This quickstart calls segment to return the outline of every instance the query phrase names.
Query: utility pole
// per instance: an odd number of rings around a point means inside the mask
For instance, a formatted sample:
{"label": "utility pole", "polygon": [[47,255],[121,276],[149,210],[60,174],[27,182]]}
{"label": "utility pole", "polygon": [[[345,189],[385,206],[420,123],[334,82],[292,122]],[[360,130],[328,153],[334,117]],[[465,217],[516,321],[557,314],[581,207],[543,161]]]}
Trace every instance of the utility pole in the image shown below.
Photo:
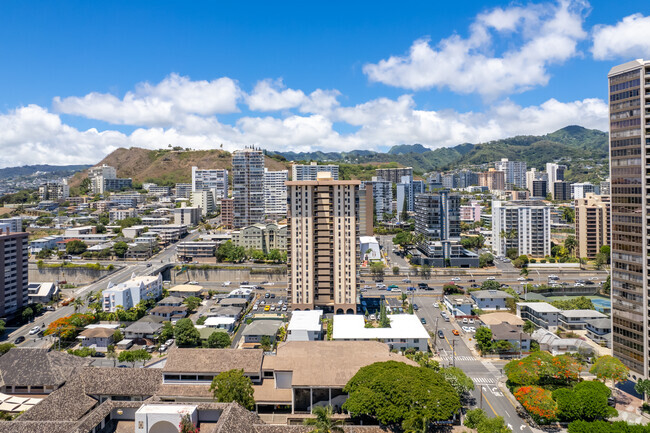
{"label": "utility pole", "polygon": [[434,338],[434,347],[438,348],[437,347],[437,343],[438,333],[437,335],[438,329],[438,323],[439,317],[436,317],[435,325]]}
{"label": "utility pole", "polygon": [[483,385],[479,385],[480,389],[480,404],[479,408],[482,410],[483,393],[482,391]]}
{"label": "utility pole", "polygon": [[452,353],[453,367],[455,367],[455,339],[452,339]]}

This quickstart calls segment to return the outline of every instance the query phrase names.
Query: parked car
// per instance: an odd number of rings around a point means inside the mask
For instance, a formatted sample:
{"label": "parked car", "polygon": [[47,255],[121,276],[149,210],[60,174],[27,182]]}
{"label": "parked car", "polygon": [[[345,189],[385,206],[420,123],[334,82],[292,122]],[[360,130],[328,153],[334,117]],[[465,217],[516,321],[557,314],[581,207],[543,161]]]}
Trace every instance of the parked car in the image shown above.
{"label": "parked car", "polygon": [[272,299],[273,299],[277,296],[276,295],[272,293],[270,297]]}
{"label": "parked car", "polygon": [[463,324],[468,324],[468,320],[467,318],[463,318],[462,321]]}
{"label": "parked car", "polygon": [[469,318],[468,323],[470,324],[474,324],[474,320],[473,318]]}
{"label": "parked car", "polygon": [[271,307],[270,305],[266,305],[264,308],[265,313],[266,312],[270,311]]}
{"label": "parked car", "polygon": [[418,305],[417,304],[413,304],[413,309],[414,311],[418,311],[419,309]]}
{"label": "parked car", "polygon": [[423,325],[427,323],[425,318],[421,318],[420,320]]}
{"label": "parked car", "polygon": [[269,298],[271,297],[271,294],[267,292],[264,297],[268,299]]}
{"label": "parked car", "polygon": [[[99,358],[103,358],[107,356],[102,352],[95,352],[91,354],[91,357]],[[148,347],[147,350],[149,353]]]}
{"label": "parked car", "polygon": [[257,311],[259,308],[257,304],[253,306],[252,311]]}
{"label": "parked car", "polygon": [[168,339],[168,341],[167,339],[165,343],[169,348],[169,346],[173,345],[173,344],[175,340],[173,339]]}

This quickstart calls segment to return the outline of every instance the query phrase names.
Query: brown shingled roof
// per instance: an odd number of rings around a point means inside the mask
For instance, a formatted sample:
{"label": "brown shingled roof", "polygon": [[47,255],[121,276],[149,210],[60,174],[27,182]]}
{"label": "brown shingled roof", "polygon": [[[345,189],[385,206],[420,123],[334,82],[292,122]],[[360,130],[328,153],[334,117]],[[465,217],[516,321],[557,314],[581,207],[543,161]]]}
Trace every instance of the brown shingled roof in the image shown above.
{"label": "brown shingled roof", "polygon": [[0,385],[9,386],[59,386],[64,383],[81,368],[90,364],[92,360],[60,352],[37,348],[13,348],[0,358]]}
{"label": "brown shingled roof", "polygon": [[225,349],[212,349],[174,348],[169,352],[165,366],[163,368],[163,372],[168,373],[218,373],[234,369],[243,369],[245,374],[259,374],[262,365],[263,351],[255,349],[249,350]]}
{"label": "brown shingled roof", "polygon": [[158,369],[134,368],[101,368],[89,367],[83,369],[78,377],[74,379],[80,381],[83,385],[85,393],[91,395],[107,395],[150,396],[154,395],[162,384],[162,371]]}
{"label": "brown shingled roof", "polygon": [[86,329],[78,335],[87,338],[108,338],[113,336],[115,329],[100,327],[96,327],[94,328]]}

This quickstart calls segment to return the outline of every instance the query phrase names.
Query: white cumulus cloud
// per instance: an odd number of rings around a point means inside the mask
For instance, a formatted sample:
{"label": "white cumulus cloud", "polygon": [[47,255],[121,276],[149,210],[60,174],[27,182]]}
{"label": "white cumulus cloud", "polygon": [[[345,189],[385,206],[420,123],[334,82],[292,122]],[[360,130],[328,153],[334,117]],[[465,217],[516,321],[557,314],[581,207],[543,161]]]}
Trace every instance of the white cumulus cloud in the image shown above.
{"label": "white cumulus cloud", "polygon": [[67,114],[82,116],[115,124],[158,126],[169,126],[182,121],[189,114],[209,115],[238,112],[237,102],[243,95],[235,80],[224,77],[209,81],[193,81],[186,77],[172,73],[158,84],[140,83],[133,92],[129,92],[121,99],[111,94],[99,93],[91,93],[82,97],[54,98],[53,106],[56,111]]}
{"label": "white cumulus cloud", "polygon": [[[392,56],[375,64],[366,64],[363,69],[370,81],[413,90],[435,88],[447,88],[460,94],[477,93],[489,99],[506,94],[521,92],[534,87],[547,84],[550,77],[548,70],[550,65],[560,63],[578,55],[577,45],[586,35],[582,27],[586,3],[572,0],[562,0],[556,4],[545,4],[522,7],[498,8],[479,15],[472,24],[467,39],[455,34],[432,45],[429,39],[420,39],[414,42],[407,55]],[[499,55],[494,53],[497,49],[496,36],[507,42],[511,41],[515,46]]]}
{"label": "white cumulus cloud", "polygon": [[635,14],[626,17],[614,25],[603,25],[595,27],[593,33],[593,45],[591,50],[595,59],[604,60],[619,58],[635,59],[645,57],[646,59],[650,57],[650,16],[644,16],[641,14]]}

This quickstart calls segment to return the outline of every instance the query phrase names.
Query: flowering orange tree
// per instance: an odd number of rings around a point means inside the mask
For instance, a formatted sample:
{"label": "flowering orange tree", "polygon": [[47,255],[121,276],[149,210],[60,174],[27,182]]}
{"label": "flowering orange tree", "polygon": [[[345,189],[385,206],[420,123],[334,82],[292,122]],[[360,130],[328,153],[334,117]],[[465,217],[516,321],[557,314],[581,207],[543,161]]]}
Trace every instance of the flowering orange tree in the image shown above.
{"label": "flowering orange tree", "polygon": [[85,326],[96,321],[96,316],[89,314],[77,313],[58,319],[50,323],[43,335],[57,335],[63,340],[73,340]]}
{"label": "flowering orange tree", "polygon": [[505,365],[505,371],[510,383],[515,386],[528,385],[542,385],[547,384],[566,385],[578,380],[581,366],[574,358],[568,355],[553,356],[547,352],[538,351],[520,360],[514,360]]}
{"label": "flowering orange tree", "polygon": [[553,400],[551,391],[542,388],[537,386],[522,386],[515,391],[514,396],[530,414],[537,423],[544,424],[556,419],[557,413],[557,403]]}

